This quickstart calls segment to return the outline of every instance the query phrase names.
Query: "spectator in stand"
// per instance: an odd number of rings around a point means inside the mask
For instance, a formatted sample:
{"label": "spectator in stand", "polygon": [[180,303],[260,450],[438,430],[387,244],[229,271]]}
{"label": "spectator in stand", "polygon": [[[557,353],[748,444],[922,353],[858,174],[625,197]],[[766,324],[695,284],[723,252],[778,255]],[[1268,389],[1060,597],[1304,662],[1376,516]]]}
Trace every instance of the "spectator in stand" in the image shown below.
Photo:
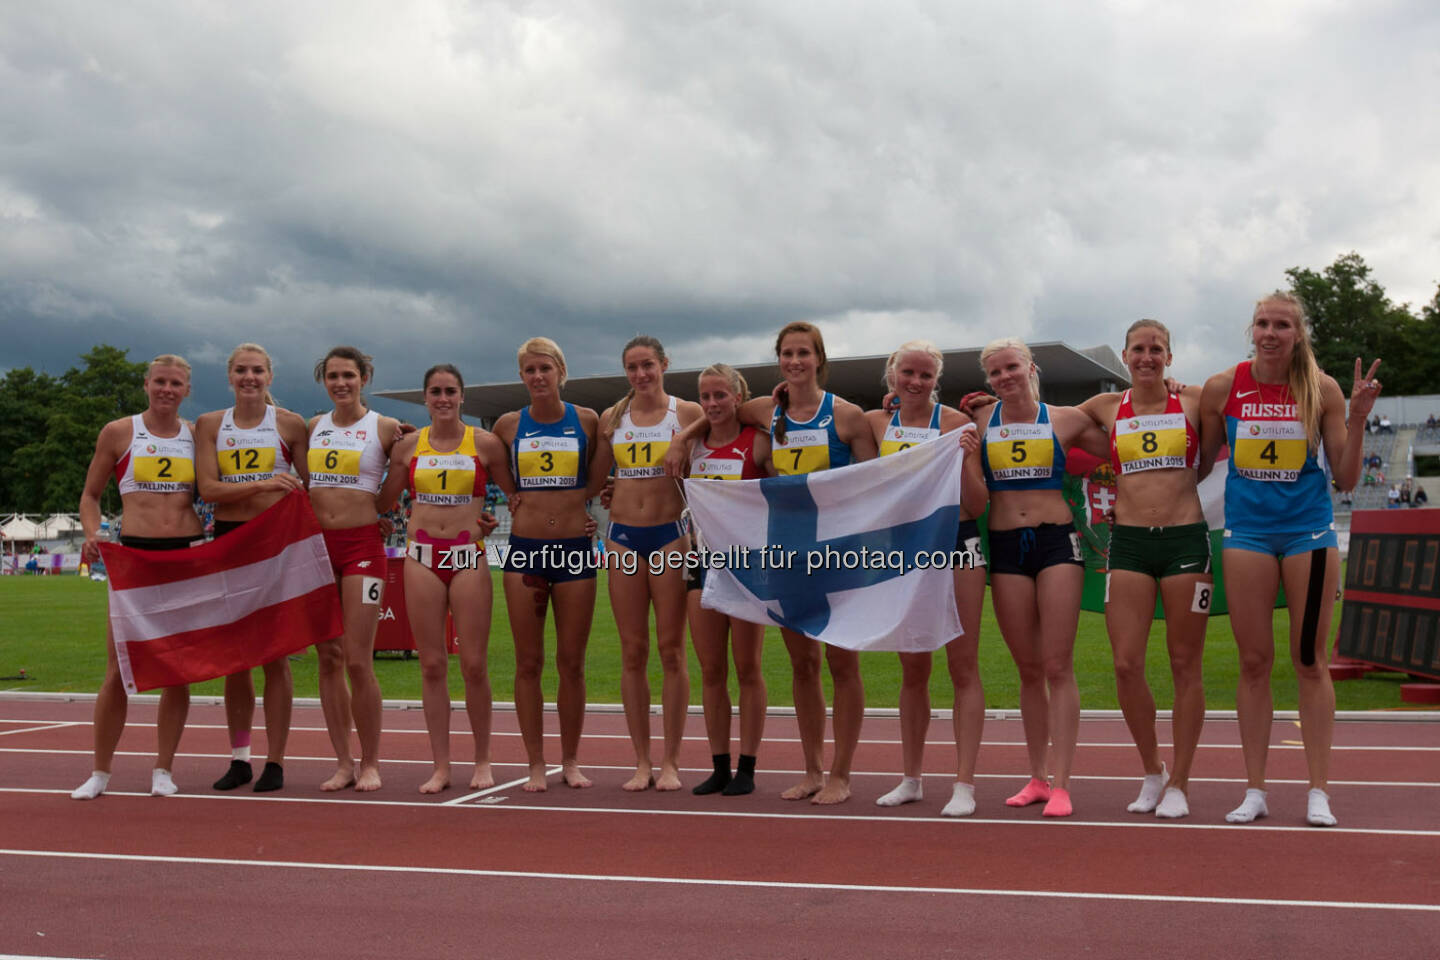
{"label": "spectator in stand", "polygon": [[1379,415],[1373,416],[1368,425],[1368,432],[1373,434],[1378,432],[1380,425],[1380,420]]}
{"label": "spectator in stand", "polygon": [[1423,507],[1428,505],[1428,496],[1423,486],[1417,486],[1413,496],[1411,506],[1416,508]]}
{"label": "spectator in stand", "polygon": [[1393,425],[1388,416],[1382,414],[1380,418],[1379,428],[1379,432],[1384,433],[1394,433]]}
{"label": "spectator in stand", "polygon": [[1392,485],[1389,490],[1387,495],[1388,501],[1388,508],[1397,508],[1400,504],[1400,493],[1398,485]]}
{"label": "spectator in stand", "polygon": [[1399,494],[1399,500],[1401,504],[1407,506],[1411,503],[1412,497],[1412,478],[1407,477],[1400,487]]}
{"label": "spectator in stand", "polygon": [[1436,415],[1432,412],[1428,417],[1425,425],[1427,429],[1435,429],[1440,423],[1440,421],[1437,421]]}

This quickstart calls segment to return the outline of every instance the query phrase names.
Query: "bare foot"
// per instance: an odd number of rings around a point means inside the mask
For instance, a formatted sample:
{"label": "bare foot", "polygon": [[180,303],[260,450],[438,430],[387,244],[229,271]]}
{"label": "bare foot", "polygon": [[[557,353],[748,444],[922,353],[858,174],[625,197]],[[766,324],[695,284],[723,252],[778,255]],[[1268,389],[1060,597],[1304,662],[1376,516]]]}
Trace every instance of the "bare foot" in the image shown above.
{"label": "bare foot", "polygon": [[523,791],[532,793],[545,792],[548,788],[546,780],[546,766],[542,763],[529,767],[529,780],[521,787]]}
{"label": "bare foot", "polygon": [[448,768],[443,771],[437,769],[427,781],[419,787],[420,794],[434,794],[448,789],[450,785],[450,777]]}
{"label": "bare foot", "polygon": [[355,789],[359,792],[371,792],[380,789],[382,783],[378,766],[362,764],[360,774],[355,783]]}
{"label": "bare foot", "polygon": [[323,792],[333,792],[348,788],[356,782],[352,766],[342,766],[328,779],[319,786]]}
{"label": "bare foot", "polygon": [[848,781],[831,777],[826,784],[811,800],[811,804],[824,805],[833,805],[842,803],[850,799],[850,790]]}
{"label": "bare foot", "polygon": [[477,763],[469,785],[471,789],[485,789],[494,786],[495,782],[489,761],[482,763]]}
{"label": "bare foot", "polygon": [[823,785],[821,781],[808,778],[782,792],[781,798],[787,800],[802,800],[811,797],[820,792]]}
{"label": "bare foot", "polygon": [[681,782],[677,768],[669,764],[662,764],[661,773],[655,784],[657,791],[675,791],[681,789]]}
{"label": "bare foot", "polygon": [[572,762],[562,764],[562,776],[567,786],[578,789],[591,787],[594,783],[579,770],[578,763]]}
{"label": "bare foot", "polygon": [[622,789],[632,792],[644,791],[654,784],[652,769],[648,764],[637,769],[634,775],[622,785]]}

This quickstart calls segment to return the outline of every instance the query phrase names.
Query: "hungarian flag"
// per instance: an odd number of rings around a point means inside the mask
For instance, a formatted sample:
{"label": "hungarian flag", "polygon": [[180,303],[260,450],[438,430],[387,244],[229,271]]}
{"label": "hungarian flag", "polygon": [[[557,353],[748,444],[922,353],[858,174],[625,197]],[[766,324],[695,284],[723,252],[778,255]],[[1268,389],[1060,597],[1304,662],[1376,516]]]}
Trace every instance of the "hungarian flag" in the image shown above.
{"label": "hungarian flag", "polygon": [[259,666],[343,633],[340,601],[321,530],[304,492],[295,491],[226,536],[191,548],[168,551],[143,551],[109,543],[100,546],[108,574],[110,622],[122,679],[128,693],[211,679]]}

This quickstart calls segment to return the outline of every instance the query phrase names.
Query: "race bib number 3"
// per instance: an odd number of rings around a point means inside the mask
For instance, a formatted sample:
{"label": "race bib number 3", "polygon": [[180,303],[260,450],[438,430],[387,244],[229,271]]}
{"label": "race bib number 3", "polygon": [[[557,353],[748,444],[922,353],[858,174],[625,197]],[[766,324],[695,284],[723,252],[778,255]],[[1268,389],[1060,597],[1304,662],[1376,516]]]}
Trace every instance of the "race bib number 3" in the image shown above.
{"label": "race bib number 3", "polygon": [[779,475],[801,475],[830,468],[829,437],[825,429],[789,430],[784,444],[774,444],[772,451],[772,458]]}
{"label": "race bib number 3", "polygon": [[218,461],[222,482],[247,482],[268,479],[274,475],[276,452],[273,446],[262,447],[241,447],[221,450],[218,455]]}
{"label": "race bib number 3", "polygon": [[527,439],[523,438],[518,442],[517,461],[519,486],[523,489],[574,486],[578,477],[579,455],[579,441],[572,437],[537,437]]}
{"label": "race bib number 3", "polygon": [[1307,458],[1308,446],[1303,426],[1295,421],[1239,421],[1236,427],[1236,440],[1232,456],[1238,475],[1249,479],[1267,482],[1291,482],[1298,478]]}
{"label": "race bib number 3", "polygon": [[986,433],[986,453],[993,477],[998,480],[1044,479],[1051,477],[1053,470],[1054,446],[1053,433],[1049,424],[1010,424],[991,427]]}
{"label": "race bib number 3", "polygon": [[162,456],[134,457],[133,464],[133,477],[135,482],[145,490],[151,492],[172,492],[189,490],[195,476],[193,460],[187,457]]}

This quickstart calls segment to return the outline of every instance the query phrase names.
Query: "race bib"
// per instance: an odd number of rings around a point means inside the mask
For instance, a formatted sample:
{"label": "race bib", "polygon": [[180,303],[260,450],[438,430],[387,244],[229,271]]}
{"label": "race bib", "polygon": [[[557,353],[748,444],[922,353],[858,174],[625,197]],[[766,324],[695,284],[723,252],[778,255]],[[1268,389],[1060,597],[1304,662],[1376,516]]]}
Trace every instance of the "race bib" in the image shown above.
{"label": "race bib", "polygon": [[625,430],[617,430],[611,438],[615,457],[617,479],[656,477],[664,475],[663,461],[670,445],[672,432],[668,427],[658,425],[651,427],[636,427]]}
{"label": "race bib", "polygon": [[1115,422],[1114,429],[1115,441],[1122,474],[1126,475],[1156,469],[1182,468],[1186,466],[1187,438],[1185,415],[1180,412],[1129,417]]}
{"label": "race bib", "polygon": [[1308,456],[1308,442],[1303,425],[1294,420],[1264,421],[1242,421],[1237,421],[1234,446],[1231,456],[1238,475],[1249,479],[1268,482],[1292,482],[1298,478]]}
{"label": "race bib", "polygon": [[694,479],[735,480],[741,479],[744,464],[743,460],[736,458],[702,457],[691,461],[690,477]]}
{"label": "race bib", "polygon": [[830,468],[829,435],[825,429],[803,429],[788,431],[785,443],[775,442],[772,447],[772,459],[779,475],[801,475],[824,470]]}
{"label": "race bib", "polygon": [[218,464],[222,482],[237,483],[262,481],[274,477],[276,452],[274,445],[260,438],[253,438],[254,445],[250,445],[249,438],[230,438],[234,445],[218,450]]}
{"label": "race bib", "polygon": [[163,443],[153,444],[149,446],[155,448],[155,453],[132,458],[132,477],[138,489],[145,492],[189,492],[195,479],[194,462],[186,445],[177,445],[177,451],[167,451]]}
{"label": "race bib", "polygon": [[888,426],[882,438],[878,455],[883,457],[892,455],[903,451],[921,443],[927,442],[938,437],[941,432],[925,427]]}
{"label": "race bib", "polygon": [[575,437],[540,436],[519,439],[517,447],[518,486],[522,489],[540,489],[550,487],[573,487],[577,485],[579,462],[579,440]]}
{"label": "race bib", "polygon": [[475,463],[472,457],[453,454],[430,454],[417,459],[414,474],[415,502],[436,505],[463,505],[471,503],[475,480]]}
{"label": "race bib", "polygon": [[320,445],[309,447],[307,461],[312,485],[333,486],[349,486],[359,484],[360,463],[364,442],[341,438],[327,438],[320,441]]}
{"label": "race bib", "polygon": [[1035,479],[1047,479],[1053,474],[1054,436],[1050,424],[1040,424],[1002,424],[989,427],[986,433],[986,452],[991,472],[996,481]]}

